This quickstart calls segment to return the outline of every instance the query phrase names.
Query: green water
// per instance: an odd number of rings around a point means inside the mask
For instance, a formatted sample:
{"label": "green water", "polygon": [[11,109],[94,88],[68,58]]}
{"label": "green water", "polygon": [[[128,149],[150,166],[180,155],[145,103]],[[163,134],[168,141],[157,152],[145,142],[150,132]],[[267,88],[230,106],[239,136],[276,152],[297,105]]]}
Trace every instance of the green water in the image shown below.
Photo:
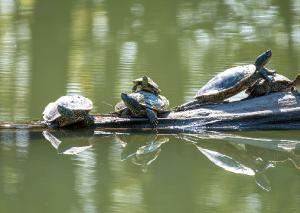
{"label": "green water", "polygon": [[[273,50],[273,56],[267,67],[287,76],[292,79],[300,70],[300,2],[296,0],[251,1],[171,0],[156,1],[118,0],[63,0],[22,0],[16,1],[0,0],[0,121],[8,121],[40,119],[44,107],[50,102],[65,94],[82,94],[94,101],[94,113],[102,113],[114,110],[112,106],[120,100],[120,93],[130,90],[132,80],[145,74],[149,75],[157,82],[172,106],[191,100],[197,90],[218,72],[236,65],[253,63],[257,55],[269,48]],[[220,133],[204,133],[197,135],[153,135],[149,134],[107,135],[102,132],[84,131],[31,132],[23,131],[0,131],[0,212],[92,212],[164,212],[297,212],[300,205],[300,131],[249,132],[224,134]]]}

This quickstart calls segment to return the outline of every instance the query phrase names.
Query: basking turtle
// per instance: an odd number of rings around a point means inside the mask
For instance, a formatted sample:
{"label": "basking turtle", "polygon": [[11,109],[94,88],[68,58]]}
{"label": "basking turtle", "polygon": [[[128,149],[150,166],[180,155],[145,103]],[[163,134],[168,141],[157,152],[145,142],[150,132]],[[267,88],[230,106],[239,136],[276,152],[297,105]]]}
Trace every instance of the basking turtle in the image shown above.
{"label": "basking turtle", "polygon": [[228,98],[233,96],[242,91],[253,85],[258,79],[263,78],[267,81],[273,80],[267,75],[273,75],[274,71],[270,71],[265,68],[264,67],[272,56],[271,50],[268,50],[257,57],[257,58],[254,64],[252,64],[230,68],[218,74],[213,78],[197,92],[196,96],[194,97],[196,100],[187,103],[175,108],[176,111],[179,111],[196,108],[200,105],[210,103],[216,103],[221,102]]}
{"label": "basking turtle", "polygon": [[133,81],[134,87],[133,85],[132,92],[145,91],[151,92],[155,94],[159,94],[161,91],[158,86],[150,77],[144,76],[141,78],[139,78]]}
{"label": "basking turtle", "polygon": [[271,82],[267,81],[263,79],[258,80],[253,86],[249,87],[246,91],[247,94],[249,94],[248,98],[250,98],[265,95],[269,93],[270,92],[291,91],[297,91],[296,86],[300,84],[300,75],[299,73],[293,81],[282,75],[276,73],[273,77],[273,81]]}
{"label": "basking turtle", "polygon": [[78,95],[70,95],[66,96],[63,96],[58,99],[54,102],[48,104],[44,110],[43,115],[44,123],[51,127],[62,127],[66,126],[82,121],[88,122],[92,122],[93,119],[88,115],[89,111],[93,108],[93,104],[91,100],[82,96]]}
{"label": "basking turtle", "polygon": [[169,105],[169,101],[163,96],[159,95],[155,95],[152,93],[144,91],[140,91],[138,92],[129,94],[121,93],[121,96],[122,102],[116,105],[116,110],[122,111],[127,109],[130,111],[130,115],[134,117],[148,117],[148,118],[150,122],[153,127],[156,127],[158,123],[157,114],[161,113],[166,112]]}

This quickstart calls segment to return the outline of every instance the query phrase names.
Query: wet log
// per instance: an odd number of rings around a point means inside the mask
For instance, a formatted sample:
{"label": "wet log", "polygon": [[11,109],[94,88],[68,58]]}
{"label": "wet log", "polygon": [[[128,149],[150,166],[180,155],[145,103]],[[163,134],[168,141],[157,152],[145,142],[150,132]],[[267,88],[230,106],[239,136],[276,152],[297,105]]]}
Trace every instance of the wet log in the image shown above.
{"label": "wet log", "polygon": [[[256,98],[220,104],[209,105],[205,105],[200,108],[192,110],[177,112],[172,111],[163,115],[159,119],[157,131],[168,132],[183,132],[198,133],[204,131],[233,131],[256,130],[279,130],[300,129],[300,96],[292,93],[284,92],[279,92]],[[139,118],[122,118],[106,115],[94,115],[95,122],[93,126],[89,127],[101,131],[153,131],[147,119]],[[26,124],[0,124],[0,129],[16,129],[20,128],[35,129],[41,129],[48,128],[39,121]]]}

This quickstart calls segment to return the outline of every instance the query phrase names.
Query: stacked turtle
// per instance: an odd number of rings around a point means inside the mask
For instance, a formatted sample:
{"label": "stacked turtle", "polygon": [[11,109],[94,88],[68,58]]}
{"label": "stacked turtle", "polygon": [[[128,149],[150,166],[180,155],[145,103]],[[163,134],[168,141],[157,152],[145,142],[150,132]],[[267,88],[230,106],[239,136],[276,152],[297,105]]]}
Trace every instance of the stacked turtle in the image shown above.
{"label": "stacked turtle", "polygon": [[290,91],[295,93],[298,94],[297,88],[296,87],[300,85],[300,74],[298,74],[294,80],[291,80],[284,76],[279,74],[275,74],[273,77],[273,81],[271,82],[267,81],[263,79],[258,80],[257,82],[246,90],[246,94],[248,94],[248,98],[251,98],[261,96],[269,94],[267,93],[284,91],[290,92]]}
{"label": "stacked turtle", "polygon": [[158,123],[157,117],[162,113],[166,112],[169,106],[169,102],[167,98],[159,94],[161,91],[156,83],[149,77],[144,76],[141,78],[139,78],[133,81],[134,85],[132,89],[132,93],[128,94],[124,93],[121,93],[121,97],[122,101],[116,104],[115,108],[115,112],[122,117],[147,117],[149,120],[151,125],[155,128]]}
{"label": "stacked turtle", "polygon": [[265,82],[272,82],[275,71],[271,71],[264,67],[268,62],[271,58],[272,54],[271,50],[268,50],[257,57],[257,58],[254,64],[252,64],[230,68],[218,74],[213,78],[197,92],[196,96],[193,98],[197,99],[182,105],[175,108],[175,111],[181,111],[198,108],[200,106],[206,104],[219,103],[237,94],[242,91],[247,89],[253,85],[259,80],[263,78]]}

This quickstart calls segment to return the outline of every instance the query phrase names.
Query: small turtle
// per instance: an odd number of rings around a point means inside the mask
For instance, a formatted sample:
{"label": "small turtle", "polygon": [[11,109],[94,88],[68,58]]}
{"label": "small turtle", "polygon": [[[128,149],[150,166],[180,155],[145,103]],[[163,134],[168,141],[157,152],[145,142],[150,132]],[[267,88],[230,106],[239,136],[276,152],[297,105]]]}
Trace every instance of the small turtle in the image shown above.
{"label": "small turtle", "polygon": [[78,122],[83,121],[87,122],[87,124],[93,120],[89,115],[89,111],[93,108],[93,104],[91,100],[82,96],[78,95],[70,95],[66,96],[63,96],[58,99],[54,102],[48,104],[44,110],[43,114],[44,124],[45,122],[48,126],[56,128],[57,127],[62,127],[70,125]]}
{"label": "small turtle", "polygon": [[169,101],[163,96],[159,95],[155,95],[152,93],[144,91],[140,91],[138,92],[129,94],[121,93],[121,98],[123,102],[124,105],[122,106],[121,107],[122,103],[117,104],[119,108],[119,110],[123,110],[127,108],[130,112],[131,116],[136,117],[143,117],[147,116],[150,122],[153,127],[156,127],[158,123],[157,114],[162,114],[160,113],[166,112],[169,105]]}
{"label": "small turtle", "polygon": [[249,87],[246,91],[247,94],[249,94],[248,98],[256,97],[259,96],[266,95],[270,92],[290,91],[294,92],[297,91],[296,86],[300,84],[300,75],[299,73],[293,81],[282,75],[278,74],[275,74],[272,82],[267,81],[263,79],[258,80],[253,86]]}
{"label": "small turtle", "polygon": [[133,85],[132,92],[145,91],[151,92],[157,95],[161,92],[161,91],[158,86],[150,77],[144,76],[141,78],[139,78],[133,81],[134,87]]}
{"label": "small turtle", "polygon": [[196,96],[194,97],[196,100],[187,103],[175,108],[176,111],[181,111],[195,108],[203,104],[212,103],[216,103],[221,102],[235,95],[253,85],[258,79],[263,78],[267,81],[273,81],[268,75],[273,75],[274,71],[270,71],[264,67],[272,56],[271,50],[268,50],[257,57],[255,64],[252,64],[230,68],[218,74],[213,78],[197,92]]}

